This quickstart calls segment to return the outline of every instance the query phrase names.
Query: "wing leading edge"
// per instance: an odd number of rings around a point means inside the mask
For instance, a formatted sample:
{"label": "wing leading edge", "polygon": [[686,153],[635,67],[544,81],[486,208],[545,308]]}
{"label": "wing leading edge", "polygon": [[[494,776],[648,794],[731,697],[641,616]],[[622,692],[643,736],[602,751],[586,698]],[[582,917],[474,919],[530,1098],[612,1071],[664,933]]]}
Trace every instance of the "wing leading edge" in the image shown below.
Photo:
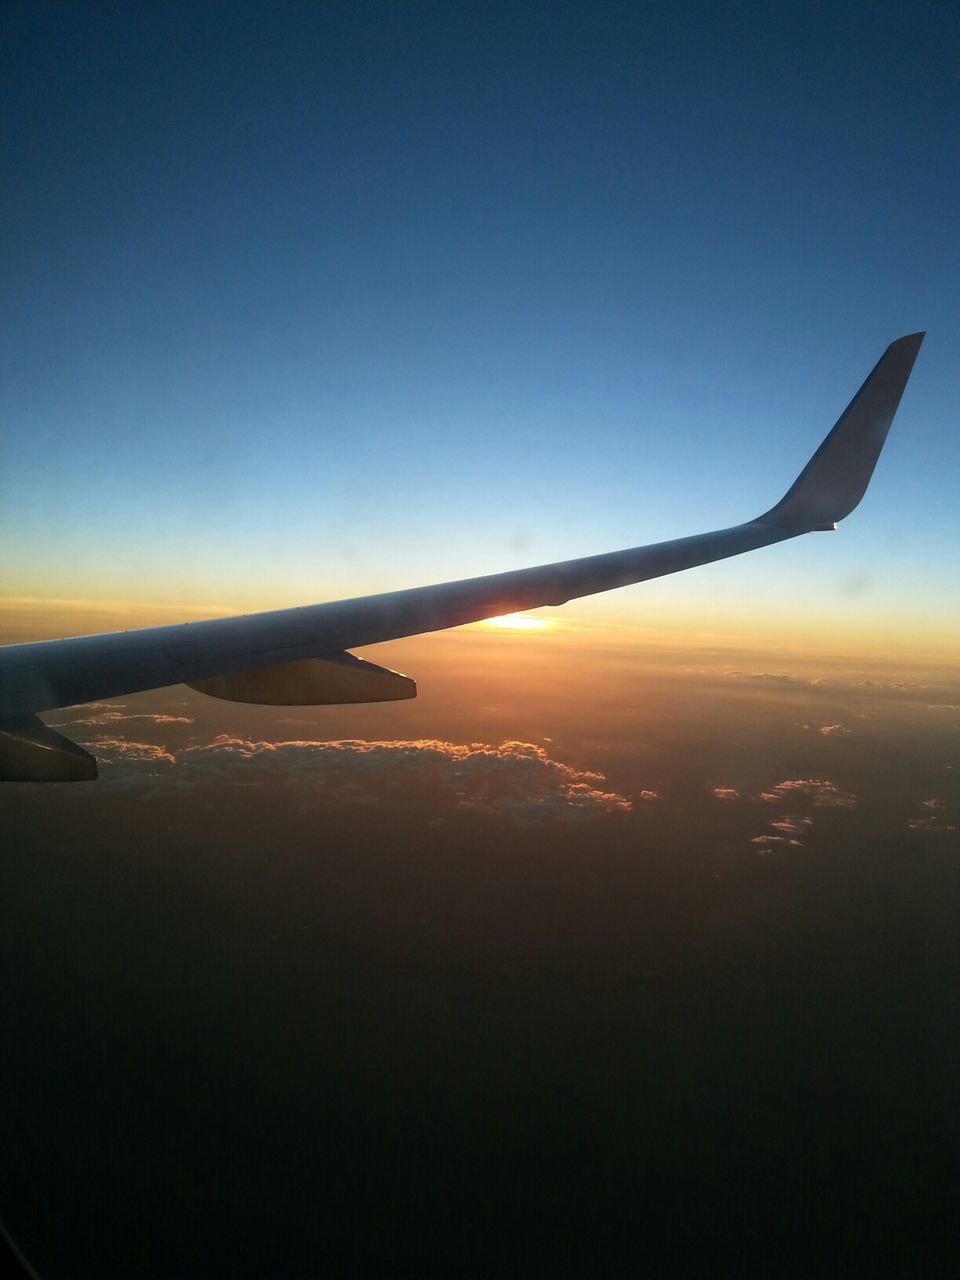
{"label": "wing leading edge", "polygon": [[[266,702],[264,692],[280,685],[265,669],[282,667],[283,702],[296,700],[296,680],[303,678],[303,703],[375,700],[413,696],[412,682],[370,664],[366,673],[347,650],[595,594],[734,556],[815,530],[833,527],[856,507],[865,492],[924,336],[919,332],[891,343],[843,414],[783,499],[759,518],[731,528],[647,546],[465,580],[304,607],[136,631],[0,647],[0,780],[44,779],[57,773],[57,747],[36,712],[182,683],[239,700]],[[64,753],[64,779],[96,776],[76,757],[81,748]],[[352,693],[347,699],[336,694],[349,667]]]}

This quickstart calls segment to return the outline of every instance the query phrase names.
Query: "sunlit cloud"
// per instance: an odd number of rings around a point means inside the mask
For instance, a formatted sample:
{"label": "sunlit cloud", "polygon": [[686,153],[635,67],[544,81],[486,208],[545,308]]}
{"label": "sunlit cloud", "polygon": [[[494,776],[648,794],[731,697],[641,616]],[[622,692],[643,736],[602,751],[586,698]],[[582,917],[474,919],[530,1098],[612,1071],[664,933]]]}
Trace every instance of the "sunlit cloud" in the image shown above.
{"label": "sunlit cloud", "polygon": [[712,793],[715,798],[722,801],[733,801],[740,798],[740,794],[738,790],[732,788],[722,787],[714,787]]}
{"label": "sunlit cloud", "polygon": [[923,811],[920,815],[912,818],[908,821],[908,829],[914,831],[937,832],[953,832],[957,830],[956,826],[947,822],[942,814],[946,807],[945,802],[937,798],[930,798],[919,802],[918,808]]}
{"label": "sunlit cloud", "polygon": [[770,823],[771,829],[790,835],[801,835],[807,827],[811,826],[813,820],[808,816],[789,815]]}
{"label": "sunlit cloud", "polygon": [[894,689],[902,691],[916,689],[920,690],[929,688],[930,686],[922,683],[909,681],[895,681],[889,682],[867,679],[860,682],[861,687],[876,689]]}
{"label": "sunlit cloud", "polygon": [[760,799],[773,803],[779,803],[788,797],[803,796],[809,799],[814,807],[850,809],[856,807],[857,799],[853,794],[842,790],[836,783],[823,779],[784,780],[768,791],[761,792]]}
{"label": "sunlit cloud", "polygon": [[[820,690],[860,692],[865,690],[871,693],[885,694],[892,693],[909,693],[934,689],[938,686],[919,681],[907,680],[852,679],[833,672],[830,677],[778,671],[750,671],[742,669],[727,669],[726,676],[738,679],[785,685],[790,684]],[[960,710],[960,704],[937,704],[938,709]],[[954,684],[939,686],[948,697],[954,694]]]}
{"label": "sunlit cloud", "polygon": [[830,725],[824,725],[820,727],[819,732],[822,736],[828,737],[833,736],[844,736],[849,735],[852,731],[843,725],[838,723]]}
{"label": "sunlit cloud", "polygon": [[125,709],[127,704],[108,702],[92,702],[85,704],[75,704],[74,706],[63,708],[61,713],[67,713],[80,712],[86,715],[92,712],[96,713],[110,711],[117,711]]}
{"label": "sunlit cloud", "polygon": [[[116,766],[149,766],[148,771],[153,772],[156,767],[166,768],[176,763],[175,755],[162,746],[115,738],[100,740],[90,748],[95,755],[100,766],[105,766],[109,773]],[[89,793],[88,789],[84,787],[84,791]]]}
{"label": "sunlit cloud", "polygon": [[738,670],[733,670],[728,673],[731,677],[783,683],[794,682],[799,678],[786,673],[770,672],[749,672]]}
{"label": "sunlit cloud", "polygon": [[[291,741],[275,743],[222,735],[210,743],[190,746],[176,753],[146,744],[104,738],[90,747],[104,766],[103,778],[134,786],[141,773],[172,766],[170,784],[192,788],[212,783],[243,787],[282,781],[286,786],[303,788],[299,807],[337,802],[373,804],[419,787],[424,799],[439,799],[454,810],[468,810],[536,822],[630,812],[631,799],[605,787],[602,773],[574,767],[551,758],[541,745],[519,742],[458,744],[437,740],[396,741]],[[643,799],[656,798],[654,793],[644,793]]]}
{"label": "sunlit cloud", "polygon": [[195,721],[190,717],[178,716],[162,713],[147,713],[123,714],[118,711],[108,711],[88,718],[51,723],[50,727],[92,727],[107,726],[114,727],[121,723],[138,722],[147,722],[159,725],[191,724]]}
{"label": "sunlit cloud", "polygon": [[769,823],[769,832],[751,838],[750,843],[758,847],[761,852],[768,852],[774,846],[794,847],[799,848],[803,846],[803,842],[798,837],[806,832],[814,821],[807,815],[786,815]]}

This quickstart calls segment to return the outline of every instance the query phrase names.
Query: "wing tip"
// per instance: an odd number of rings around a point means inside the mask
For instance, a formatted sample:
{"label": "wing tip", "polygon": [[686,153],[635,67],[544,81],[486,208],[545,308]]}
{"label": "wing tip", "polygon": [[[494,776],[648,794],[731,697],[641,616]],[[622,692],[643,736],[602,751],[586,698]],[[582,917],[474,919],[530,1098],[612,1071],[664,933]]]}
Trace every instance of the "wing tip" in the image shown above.
{"label": "wing tip", "polygon": [[868,485],[925,335],[925,330],[904,335],[890,343],[859,390],[779,504],[759,518],[759,523],[778,525],[794,534],[834,527],[858,505]]}
{"label": "wing tip", "polygon": [[884,356],[895,350],[901,349],[905,352],[912,351],[914,357],[919,350],[926,335],[926,331],[917,331],[902,336],[892,341],[884,352]]}

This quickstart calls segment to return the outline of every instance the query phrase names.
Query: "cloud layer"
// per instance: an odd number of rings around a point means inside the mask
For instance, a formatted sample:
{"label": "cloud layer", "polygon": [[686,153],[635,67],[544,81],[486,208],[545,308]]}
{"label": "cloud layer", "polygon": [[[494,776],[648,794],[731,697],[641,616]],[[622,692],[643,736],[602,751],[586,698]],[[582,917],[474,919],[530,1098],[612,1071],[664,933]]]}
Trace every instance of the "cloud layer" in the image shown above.
{"label": "cloud layer", "polygon": [[604,788],[604,775],[554,761],[540,745],[520,742],[458,744],[436,740],[398,741],[290,741],[273,743],[223,735],[211,743],[191,746],[174,753],[159,746],[103,737],[91,747],[103,767],[101,776],[109,784],[130,786],[162,771],[168,775],[164,782],[189,787],[212,782],[250,786],[280,777],[288,783],[305,783],[318,801],[329,802],[331,798],[376,805],[384,794],[396,795],[398,788],[428,786],[459,809],[478,810],[530,821],[593,816],[630,811],[633,803],[625,796]]}

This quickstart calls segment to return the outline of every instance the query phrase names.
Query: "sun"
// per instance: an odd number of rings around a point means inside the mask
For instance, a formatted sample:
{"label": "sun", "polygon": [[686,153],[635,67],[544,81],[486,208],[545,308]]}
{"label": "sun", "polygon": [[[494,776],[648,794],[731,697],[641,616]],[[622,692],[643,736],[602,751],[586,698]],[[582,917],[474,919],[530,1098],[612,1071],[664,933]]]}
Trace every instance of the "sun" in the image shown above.
{"label": "sun", "polygon": [[532,616],[524,613],[513,613],[505,615],[497,616],[485,620],[485,625],[506,629],[517,630],[530,630],[547,628],[552,625],[550,621]]}

